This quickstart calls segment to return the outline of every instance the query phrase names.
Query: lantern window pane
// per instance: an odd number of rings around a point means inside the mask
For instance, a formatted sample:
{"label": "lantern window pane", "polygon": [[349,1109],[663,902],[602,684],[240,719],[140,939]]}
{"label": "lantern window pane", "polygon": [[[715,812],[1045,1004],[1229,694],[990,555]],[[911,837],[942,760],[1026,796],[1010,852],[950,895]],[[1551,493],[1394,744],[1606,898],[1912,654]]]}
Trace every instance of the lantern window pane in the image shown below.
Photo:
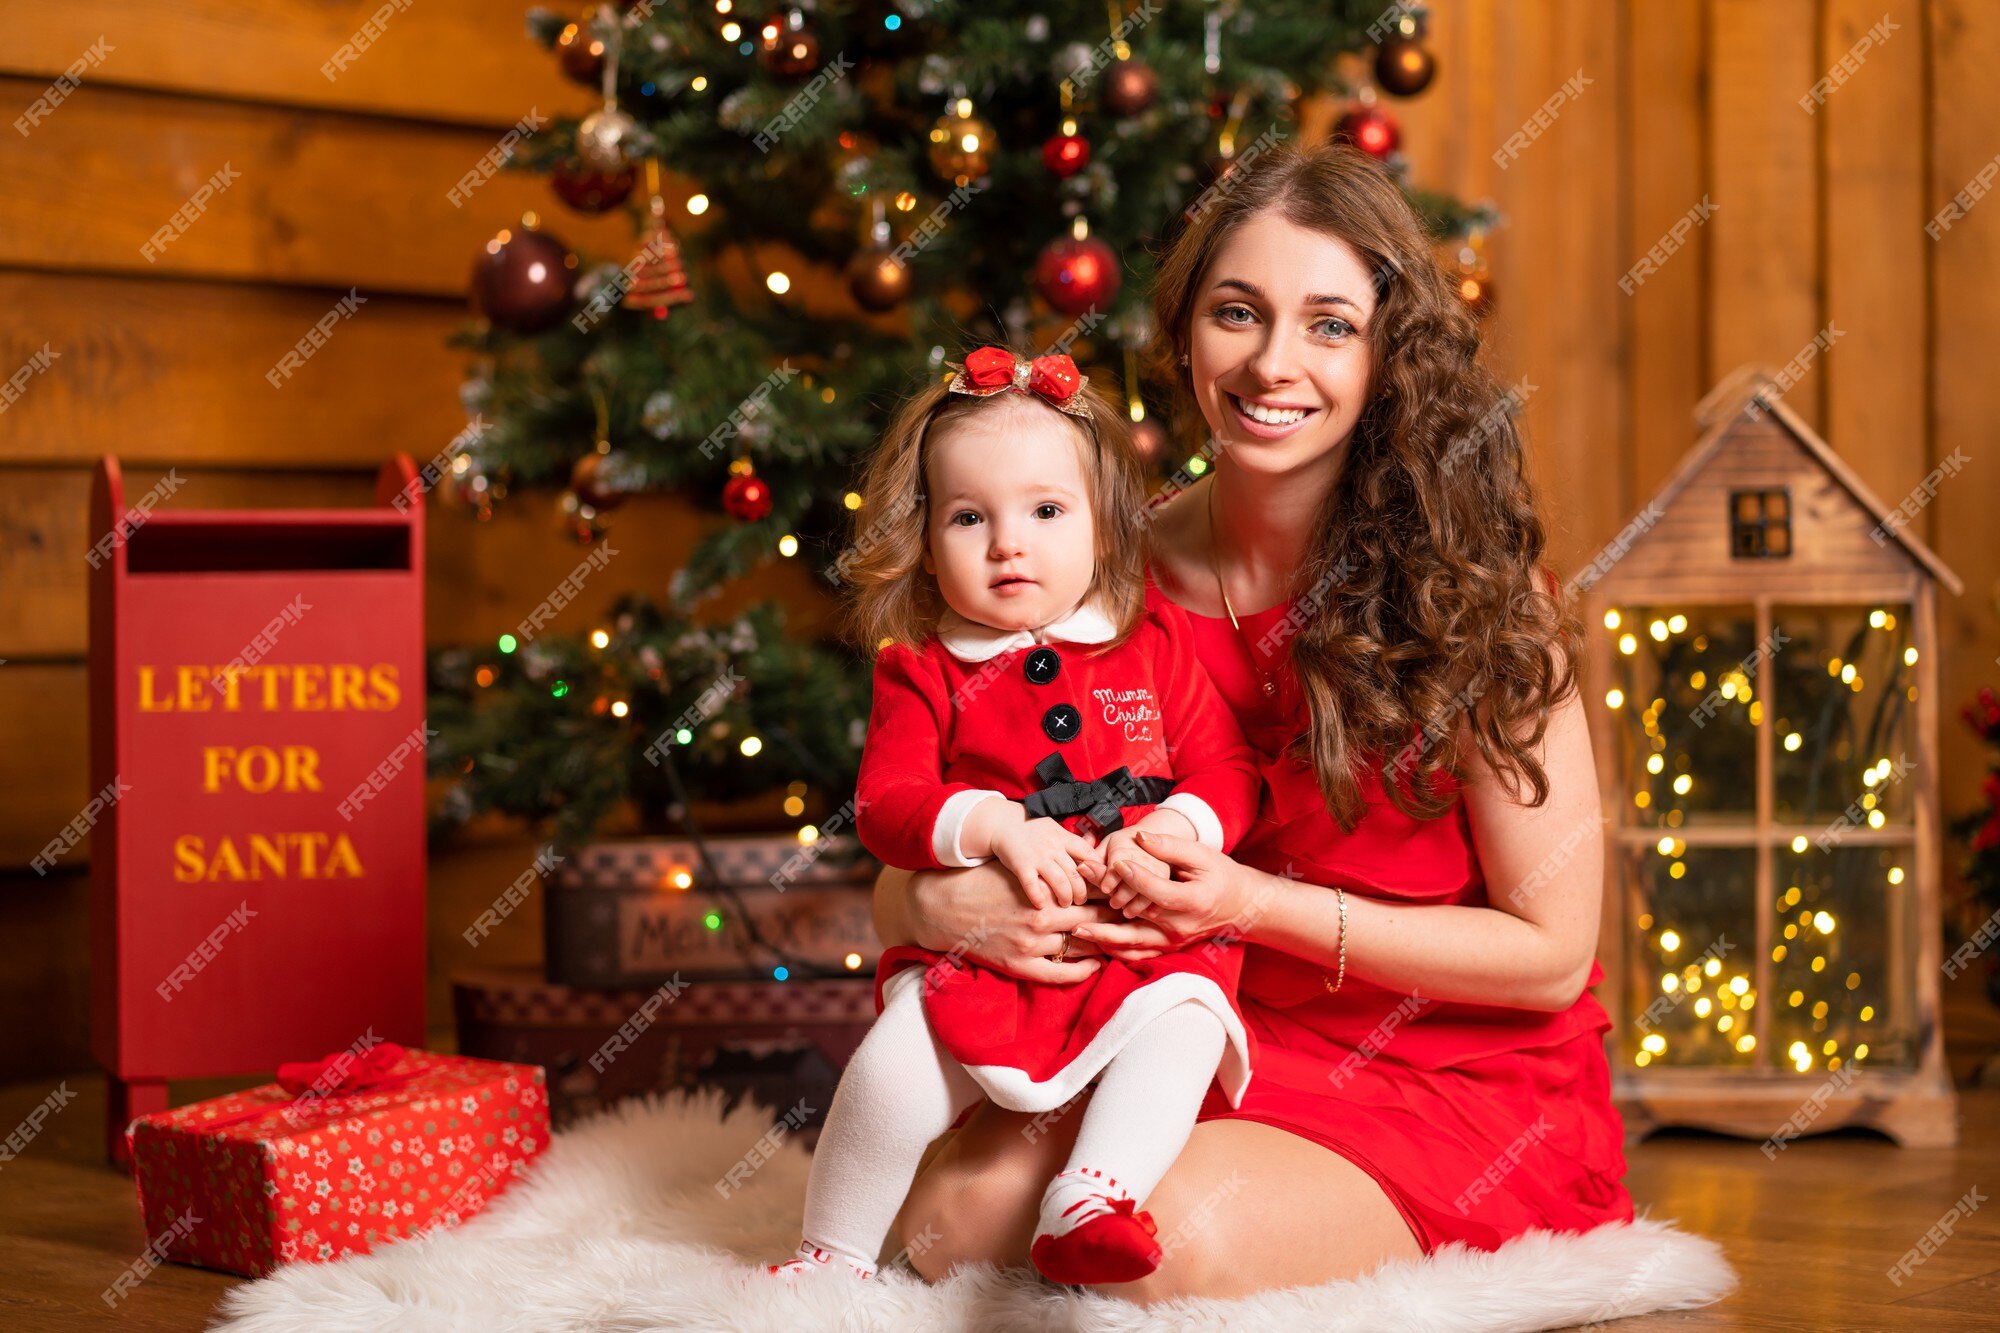
{"label": "lantern window pane", "polygon": [[1770,1038],[1772,1067],[1804,1074],[1825,1072],[1859,1061],[1861,1067],[1914,1068],[1920,1053],[1915,1000],[1915,843],[1858,846],[1836,842],[1823,850],[1815,843],[1796,853],[1785,847],[1775,851],[1771,938],[1784,949],[1771,963]]}
{"label": "lantern window pane", "polygon": [[1914,809],[1913,744],[1917,666],[1913,643],[1914,619],[1908,603],[1885,603],[1869,606],[1774,606],[1770,657],[1773,679],[1770,714],[1774,727],[1774,816],[1778,823],[1833,828],[1911,823]]}
{"label": "lantern window pane", "polygon": [[1612,678],[1592,706],[1612,708],[1615,770],[1622,788],[1624,823],[1670,830],[1692,825],[1750,825],[1755,817],[1756,724],[1764,715],[1756,680],[1755,614],[1749,607],[1643,605],[1619,608],[1619,627],[1591,631],[1608,635]]}
{"label": "lantern window pane", "polygon": [[[1754,1006],[1765,1002],[1754,989],[1756,849],[1748,847],[1677,847],[1623,848],[1618,862],[1630,904],[1628,921],[1650,920],[1646,929],[1634,928],[1626,943],[1629,1022],[1620,1036],[1622,1067],[1760,1067],[1766,1063],[1754,1042]],[[1731,988],[1733,978],[1747,978],[1741,989]]]}

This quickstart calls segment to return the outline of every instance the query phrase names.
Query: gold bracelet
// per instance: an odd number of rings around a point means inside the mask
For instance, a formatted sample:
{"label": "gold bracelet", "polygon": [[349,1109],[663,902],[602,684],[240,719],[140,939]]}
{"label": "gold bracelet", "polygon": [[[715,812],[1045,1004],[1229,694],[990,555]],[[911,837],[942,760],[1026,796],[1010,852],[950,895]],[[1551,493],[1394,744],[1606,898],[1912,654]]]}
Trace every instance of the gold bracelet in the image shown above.
{"label": "gold bracelet", "polygon": [[1347,912],[1344,890],[1338,886],[1334,886],[1339,912],[1338,978],[1330,981],[1323,972],[1322,981],[1328,993],[1335,993],[1344,985],[1346,948]]}

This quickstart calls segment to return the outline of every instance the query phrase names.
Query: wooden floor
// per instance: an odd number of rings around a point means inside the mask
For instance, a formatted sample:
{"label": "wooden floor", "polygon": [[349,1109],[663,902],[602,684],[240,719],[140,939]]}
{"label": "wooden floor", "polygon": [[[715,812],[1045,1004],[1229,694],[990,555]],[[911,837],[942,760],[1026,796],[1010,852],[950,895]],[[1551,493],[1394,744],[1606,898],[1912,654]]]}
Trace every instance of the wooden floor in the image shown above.
{"label": "wooden floor", "polygon": [[[1865,1132],[1799,1140],[1771,1162],[1751,1143],[1693,1134],[1659,1136],[1630,1150],[1628,1183],[1641,1208],[1721,1241],[1744,1280],[1739,1294],[1710,1309],[1606,1325],[1623,1333],[1673,1329],[1836,1330],[2000,1328],[2000,1203],[1983,1203],[1898,1288],[1886,1273],[1967,1191],[2000,1192],[2000,1088],[1961,1093],[1962,1143],[1953,1150],[1901,1150]],[[0,1166],[0,1329],[25,1333],[105,1326],[152,1330],[199,1330],[235,1277],[169,1264],[160,1267],[114,1311],[101,1295],[147,1244],[129,1180],[99,1158],[103,1090],[96,1075],[66,1080],[75,1097],[13,1161]],[[47,1081],[0,1089],[0,1127],[12,1128],[55,1088]],[[177,1102],[241,1085],[175,1086]]]}

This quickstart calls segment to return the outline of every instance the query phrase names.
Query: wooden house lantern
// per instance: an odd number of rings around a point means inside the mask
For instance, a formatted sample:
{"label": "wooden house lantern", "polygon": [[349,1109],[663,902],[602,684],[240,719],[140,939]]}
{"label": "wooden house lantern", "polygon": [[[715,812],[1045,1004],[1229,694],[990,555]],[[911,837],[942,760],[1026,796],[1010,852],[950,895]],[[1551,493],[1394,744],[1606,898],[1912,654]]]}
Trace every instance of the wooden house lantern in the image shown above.
{"label": "wooden house lantern", "polygon": [[1768,373],[1749,367],[1726,379],[1696,410],[1703,438],[1657,496],[1582,575],[1589,709],[1607,817],[1607,896],[1600,943],[1616,1095],[1634,1136],[1668,1124],[1696,1126],[1770,1140],[1851,1125],[1872,1126],[1908,1146],[1952,1143],[1957,1123],[1939,1028],[1941,826],[1938,802],[1937,584],[1959,593],[1960,581],[1778,396]]}

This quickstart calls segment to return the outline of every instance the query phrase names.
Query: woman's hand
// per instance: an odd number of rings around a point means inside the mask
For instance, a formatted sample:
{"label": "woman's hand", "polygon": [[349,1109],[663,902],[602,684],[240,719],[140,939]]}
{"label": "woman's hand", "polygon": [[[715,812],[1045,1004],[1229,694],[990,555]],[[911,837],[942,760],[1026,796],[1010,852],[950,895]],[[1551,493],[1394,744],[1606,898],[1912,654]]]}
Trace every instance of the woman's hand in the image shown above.
{"label": "woman's hand", "polygon": [[[1094,975],[1104,962],[1104,952],[1115,952],[1108,939],[1102,951],[1074,937],[1062,963],[1050,961],[1063,946],[1062,934],[1087,923],[1107,927],[1120,918],[1101,903],[1039,909],[1030,904],[1015,877],[994,861],[971,868],[910,873],[902,921],[915,943],[934,950],[969,957],[1024,980],[1070,985]],[[1159,949],[1165,941],[1144,932],[1152,928],[1135,923],[1119,937]],[[908,872],[884,871],[881,893],[891,884],[889,876]],[[885,944],[903,942],[884,934]]]}
{"label": "woman's hand", "polygon": [[[1157,928],[1169,948],[1176,948],[1223,932],[1240,922],[1250,895],[1249,882],[1254,873],[1224,854],[1194,840],[1145,830],[1140,833],[1140,847],[1176,872],[1173,878],[1162,877],[1133,857],[1112,861],[1119,881],[1106,906]],[[1079,869],[1095,885],[1108,873],[1087,865]],[[1094,938],[1088,925],[1078,933],[1085,939]],[[1112,931],[1110,937],[1123,936],[1123,932]]]}

